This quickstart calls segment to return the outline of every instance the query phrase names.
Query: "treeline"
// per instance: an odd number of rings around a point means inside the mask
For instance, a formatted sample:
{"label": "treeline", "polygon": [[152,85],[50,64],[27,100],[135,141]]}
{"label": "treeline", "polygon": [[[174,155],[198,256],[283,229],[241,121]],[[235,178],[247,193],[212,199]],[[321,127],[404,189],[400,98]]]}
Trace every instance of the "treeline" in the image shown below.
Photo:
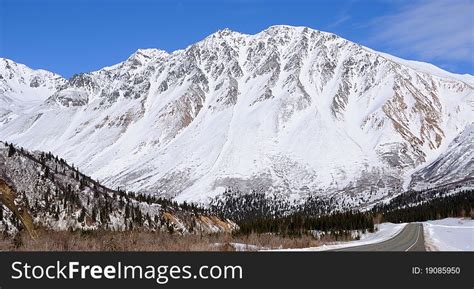
{"label": "treeline", "polygon": [[[443,196],[428,201],[422,202],[421,201],[416,205],[411,206],[401,201],[402,197],[387,205],[379,206],[375,207],[372,211],[372,214],[377,215],[381,215],[384,222],[402,223],[405,222],[418,222],[430,220],[439,219],[450,217],[474,217],[474,191],[470,190],[465,190],[454,195],[446,196],[444,193]],[[400,206],[401,202],[406,205]]]}
{"label": "treeline", "polygon": [[331,212],[331,209],[334,205],[332,199],[326,200],[312,196],[306,199],[304,203],[290,202],[285,199],[259,192],[254,192],[247,194],[227,189],[223,195],[212,203],[210,208],[211,212],[223,218],[228,218],[236,222],[240,228],[237,234],[266,233],[270,233],[291,236],[314,235],[315,231],[320,231],[330,234],[337,239],[340,237],[348,237],[349,232],[354,230],[369,231],[374,231],[374,222],[371,214],[351,211],[341,212]]}
{"label": "treeline", "polygon": [[401,194],[394,198],[387,204],[383,205],[383,208],[385,211],[402,208],[415,205],[435,199],[451,195],[454,190],[463,191],[461,185],[448,185],[438,188],[431,188],[423,190],[410,190]]}
{"label": "treeline", "polygon": [[291,203],[278,198],[255,192],[244,194],[227,190],[222,197],[211,205],[211,211],[216,214],[236,221],[240,228],[239,234],[262,233],[272,233],[286,235],[298,235],[311,234],[315,231],[327,232],[334,235],[346,234],[347,232],[356,230],[373,232],[375,228],[374,224],[381,222],[391,222],[395,223],[424,221],[449,217],[458,217],[473,216],[473,209],[474,195],[472,190],[466,190],[453,195],[449,195],[453,189],[459,189],[458,187],[406,192],[396,197],[387,204],[376,206],[372,210],[363,212],[354,211],[336,212],[330,212],[334,205],[332,200],[323,200],[317,197],[311,197],[302,203]]}
{"label": "treeline", "polygon": [[[403,196],[398,197],[388,204],[374,207],[371,211],[363,212],[351,211],[326,214],[321,214],[322,210],[308,211],[308,208],[292,213],[286,216],[269,216],[268,211],[259,217],[255,215],[255,211],[253,211],[252,218],[242,218],[237,222],[240,227],[240,234],[261,233],[273,233],[285,235],[298,235],[311,234],[311,232],[316,230],[330,233],[334,235],[356,230],[373,232],[375,221],[380,222],[390,222],[394,223],[417,222],[439,219],[450,217],[474,217],[474,192],[471,190],[466,190],[453,195],[447,195],[447,192],[436,192],[436,198],[423,201],[419,198],[417,192],[412,192]],[[416,200],[415,205],[408,200]]]}
{"label": "treeline", "polygon": [[230,219],[237,222],[244,222],[259,219],[265,219],[282,218],[290,215],[296,212],[303,214],[307,216],[315,217],[331,213],[331,208],[333,205],[332,200],[323,200],[317,197],[312,196],[306,199],[304,203],[290,202],[278,196],[253,191],[255,192],[245,194],[238,191],[227,189],[220,197],[212,202],[209,209],[212,213],[221,217]]}
{"label": "treeline", "polygon": [[313,231],[329,232],[333,235],[340,235],[344,234],[348,231],[360,230],[373,232],[375,228],[373,219],[371,215],[366,213],[348,211],[348,212],[335,213],[318,217],[312,217],[299,212],[285,217],[271,218],[259,218],[237,222],[240,228],[239,234],[262,233],[273,233],[291,236],[300,236],[314,233]]}

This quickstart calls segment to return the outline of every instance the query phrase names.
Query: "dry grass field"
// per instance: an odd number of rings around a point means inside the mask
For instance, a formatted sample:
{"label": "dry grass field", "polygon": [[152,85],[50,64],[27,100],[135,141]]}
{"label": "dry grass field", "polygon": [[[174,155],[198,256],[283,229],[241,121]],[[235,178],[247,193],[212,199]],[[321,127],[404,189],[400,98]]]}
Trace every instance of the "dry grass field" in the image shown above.
{"label": "dry grass field", "polygon": [[[164,232],[152,232],[130,231],[124,232],[102,231],[38,231],[36,238],[32,238],[27,232],[22,232],[14,237],[0,238],[0,250],[5,251],[235,251],[237,246],[241,249],[252,251],[262,249],[295,248],[317,246],[328,240],[319,240],[310,236],[294,237],[286,237],[270,234],[253,234],[237,236],[230,234],[192,235],[185,235],[171,234]],[[249,246],[241,245],[233,245],[237,244],[249,244]]]}

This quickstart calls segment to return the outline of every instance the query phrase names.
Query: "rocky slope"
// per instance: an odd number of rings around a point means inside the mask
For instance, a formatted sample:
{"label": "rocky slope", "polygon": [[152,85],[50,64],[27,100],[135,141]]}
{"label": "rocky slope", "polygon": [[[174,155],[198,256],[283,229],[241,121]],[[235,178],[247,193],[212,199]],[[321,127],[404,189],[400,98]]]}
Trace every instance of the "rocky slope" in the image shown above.
{"label": "rocky slope", "polygon": [[31,149],[50,151],[63,157],[106,185],[189,201],[208,202],[228,189],[245,193],[254,191],[277,195],[281,198],[297,200],[310,196],[327,196],[355,206],[377,202],[403,190],[403,184],[409,184],[411,174],[440,156],[472,120],[474,89],[474,76],[450,74],[428,64],[408,61],[374,51],[331,34],[303,27],[273,26],[253,36],[224,29],[185,49],[169,53],[154,49],[139,50],[122,63],[93,72],[77,75],[61,84],[45,101],[31,109],[6,118],[0,126],[0,138]]}
{"label": "rocky slope", "polygon": [[412,175],[410,188],[418,190],[434,187],[440,187],[448,185],[461,185],[474,187],[474,124],[471,124],[450,143],[447,150],[440,155],[435,161],[420,169]]}
{"label": "rocky slope", "polygon": [[184,204],[180,206],[169,201],[107,188],[89,177],[84,175],[65,161],[49,153],[36,152],[31,154],[25,150],[0,142],[0,231],[11,235],[15,234],[18,230],[25,229],[35,238],[37,228],[44,228],[56,230],[82,229],[87,230],[103,229],[118,230],[159,230],[185,234],[190,233],[200,233],[231,232],[237,228],[236,224],[229,220],[220,219],[207,213],[201,209]]}

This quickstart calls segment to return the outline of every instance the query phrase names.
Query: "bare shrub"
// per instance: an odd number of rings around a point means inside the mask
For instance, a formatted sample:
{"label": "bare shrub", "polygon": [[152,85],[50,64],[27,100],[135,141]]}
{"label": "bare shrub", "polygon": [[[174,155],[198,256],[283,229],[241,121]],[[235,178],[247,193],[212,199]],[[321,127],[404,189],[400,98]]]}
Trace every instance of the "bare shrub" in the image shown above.
{"label": "bare shrub", "polygon": [[273,234],[254,234],[236,236],[229,234],[189,235],[170,234],[166,232],[149,232],[135,231],[117,232],[101,230],[95,231],[56,231],[40,230],[36,239],[32,239],[28,234],[18,234],[14,240],[6,238],[0,239],[0,250],[35,251],[236,251],[236,246],[240,246],[240,250],[252,251],[256,250],[313,247],[321,245],[323,242],[311,236],[291,237],[285,237]]}

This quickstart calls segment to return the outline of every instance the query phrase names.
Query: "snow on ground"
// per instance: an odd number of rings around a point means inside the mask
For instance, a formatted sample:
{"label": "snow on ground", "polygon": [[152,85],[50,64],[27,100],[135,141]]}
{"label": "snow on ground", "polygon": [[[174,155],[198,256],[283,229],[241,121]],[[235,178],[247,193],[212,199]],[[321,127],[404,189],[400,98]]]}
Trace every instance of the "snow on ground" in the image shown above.
{"label": "snow on ground", "polygon": [[424,230],[425,243],[428,250],[439,251],[474,251],[474,220],[470,219],[452,218],[448,218],[440,220],[423,222]]}
{"label": "snow on ground", "polygon": [[360,240],[355,241],[343,242],[336,242],[316,247],[303,248],[287,249],[278,249],[278,251],[322,251],[342,248],[369,244],[381,242],[387,240],[391,238],[397,234],[405,227],[406,223],[399,224],[387,223],[384,223],[377,225],[377,231],[373,233],[366,233],[360,235]]}
{"label": "snow on ground", "polygon": [[254,245],[242,243],[230,243],[235,249],[237,251],[255,251],[264,249],[264,248]]}
{"label": "snow on ground", "polygon": [[250,244],[233,242],[229,242],[231,243],[214,243],[213,245],[216,247],[224,247],[228,245],[229,245],[234,248],[235,251],[251,251],[268,250],[268,248]]}

